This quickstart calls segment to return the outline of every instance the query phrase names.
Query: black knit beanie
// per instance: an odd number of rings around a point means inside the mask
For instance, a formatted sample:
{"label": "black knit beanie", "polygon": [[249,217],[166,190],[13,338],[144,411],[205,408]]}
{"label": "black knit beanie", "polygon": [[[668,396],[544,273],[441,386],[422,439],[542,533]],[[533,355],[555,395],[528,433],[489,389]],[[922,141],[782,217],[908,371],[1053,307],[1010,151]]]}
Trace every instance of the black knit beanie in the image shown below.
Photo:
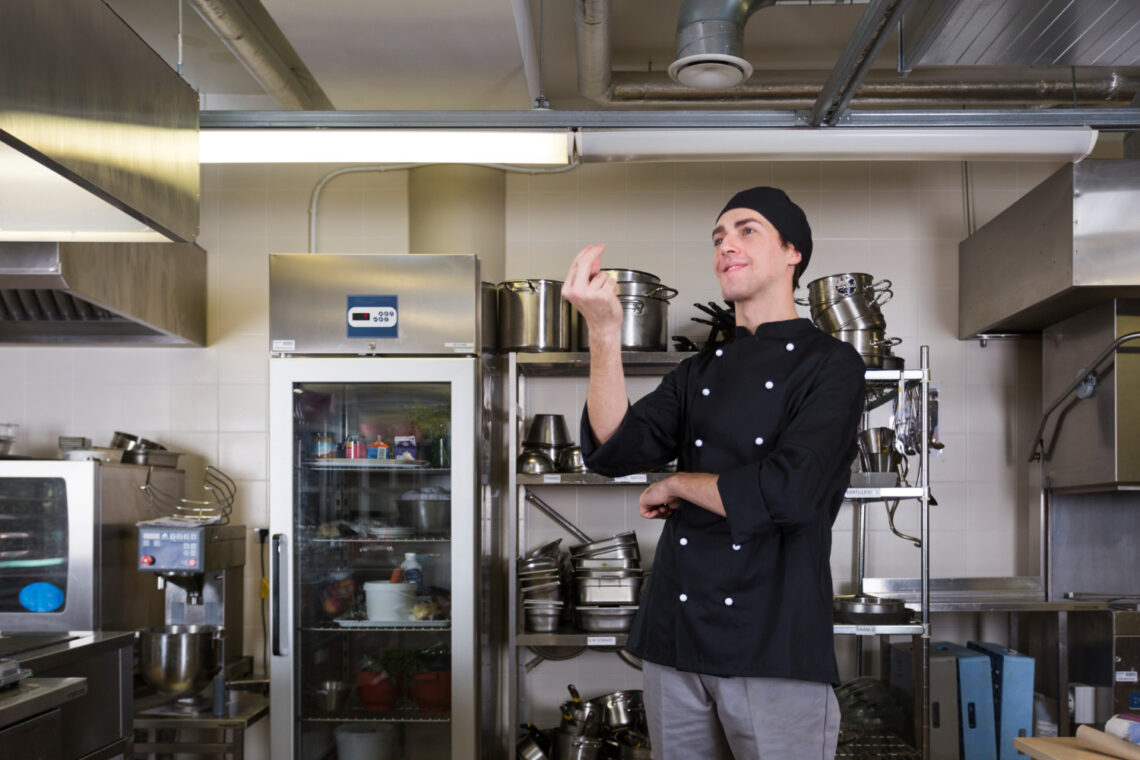
{"label": "black knit beanie", "polygon": [[781,190],[760,185],[737,193],[718,214],[718,218],[730,209],[739,208],[747,208],[757,211],[801,253],[802,259],[798,268],[799,273],[805,270],[811,255],[813,246],[811,229],[803,210],[797,205]]}

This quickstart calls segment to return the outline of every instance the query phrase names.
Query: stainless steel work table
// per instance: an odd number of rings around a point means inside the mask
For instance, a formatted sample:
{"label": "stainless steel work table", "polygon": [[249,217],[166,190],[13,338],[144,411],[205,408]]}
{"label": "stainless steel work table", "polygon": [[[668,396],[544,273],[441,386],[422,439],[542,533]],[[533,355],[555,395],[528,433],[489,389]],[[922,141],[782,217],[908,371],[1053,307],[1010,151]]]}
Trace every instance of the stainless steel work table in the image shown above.
{"label": "stainless steel work table", "polygon": [[[247,728],[269,713],[269,697],[239,692],[229,703],[227,716],[194,716],[156,715],[142,711],[135,714],[133,724],[136,734],[134,753],[136,758],[143,758],[156,753],[184,753],[211,754],[221,758],[229,756],[233,760],[242,760],[244,753],[244,735]],[[176,741],[181,730],[193,732],[194,741]],[[198,740],[200,734],[209,734],[210,738]],[[165,741],[164,736],[172,736],[174,740]]]}

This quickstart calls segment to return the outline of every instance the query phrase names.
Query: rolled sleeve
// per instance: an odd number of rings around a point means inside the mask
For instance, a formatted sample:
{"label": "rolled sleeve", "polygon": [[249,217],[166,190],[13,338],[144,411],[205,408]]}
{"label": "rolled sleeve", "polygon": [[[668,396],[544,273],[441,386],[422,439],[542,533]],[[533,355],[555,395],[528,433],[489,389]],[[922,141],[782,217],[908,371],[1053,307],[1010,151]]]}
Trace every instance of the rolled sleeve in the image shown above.
{"label": "rolled sleeve", "polygon": [[863,405],[865,367],[860,357],[849,345],[843,344],[832,353],[814,376],[811,388],[790,418],[771,454],[762,460],[737,467],[720,474],[718,489],[734,541],[742,542],[772,527],[791,528],[819,519],[820,510],[831,508],[827,496],[845,476],[854,453],[854,440]]}
{"label": "rolled sleeve", "polygon": [[588,406],[584,406],[580,429],[580,439],[585,463],[588,469],[602,475],[613,477],[654,469],[676,458],[683,417],[683,373],[679,368],[666,376],[656,389],[629,407],[617,431],[603,444],[596,444],[590,425]]}

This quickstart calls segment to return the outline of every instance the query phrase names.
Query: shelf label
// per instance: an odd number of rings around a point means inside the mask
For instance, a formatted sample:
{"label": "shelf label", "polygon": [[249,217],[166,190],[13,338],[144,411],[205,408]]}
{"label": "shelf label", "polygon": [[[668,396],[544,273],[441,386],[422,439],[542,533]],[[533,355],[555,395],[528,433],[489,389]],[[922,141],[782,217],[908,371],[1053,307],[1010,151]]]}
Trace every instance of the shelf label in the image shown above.
{"label": "shelf label", "polygon": [[610,636],[587,636],[587,646],[615,646],[617,643],[616,637]]}
{"label": "shelf label", "polygon": [[1137,671],[1116,671],[1115,676],[1116,682],[1132,682],[1130,683],[1140,682]]}
{"label": "shelf label", "polygon": [[871,625],[855,625],[854,631],[856,635],[873,635],[877,632],[875,626]]}
{"label": "shelf label", "polygon": [[612,482],[619,483],[647,483],[647,475],[643,473],[635,474],[625,476],[615,477]]}
{"label": "shelf label", "polygon": [[561,476],[557,474],[543,474],[543,483],[553,484],[557,484],[561,482]]}

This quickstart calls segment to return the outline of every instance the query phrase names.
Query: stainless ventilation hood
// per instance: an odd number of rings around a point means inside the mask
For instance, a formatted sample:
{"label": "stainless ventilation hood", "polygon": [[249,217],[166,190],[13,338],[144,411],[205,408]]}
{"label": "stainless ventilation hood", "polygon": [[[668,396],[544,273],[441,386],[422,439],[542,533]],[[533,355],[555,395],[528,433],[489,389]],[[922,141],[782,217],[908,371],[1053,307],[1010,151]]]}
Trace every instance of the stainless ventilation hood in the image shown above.
{"label": "stainless ventilation hood", "polygon": [[194,244],[56,243],[0,243],[0,344],[61,344],[202,346],[206,339],[206,252]]}
{"label": "stainless ventilation hood", "polygon": [[[199,212],[198,95],[104,3],[97,0],[37,0],[5,3],[0,32],[0,124],[0,240],[80,240],[91,241],[172,240],[187,242],[197,237]],[[48,188],[51,179],[61,183],[80,201],[70,211],[65,194]]]}
{"label": "stainless ventilation hood", "polygon": [[966,339],[982,334],[1036,332],[1113,298],[1140,298],[1140,163],[1140,159],[1090,159],[1064,166],[959,244],[959,338]]}

